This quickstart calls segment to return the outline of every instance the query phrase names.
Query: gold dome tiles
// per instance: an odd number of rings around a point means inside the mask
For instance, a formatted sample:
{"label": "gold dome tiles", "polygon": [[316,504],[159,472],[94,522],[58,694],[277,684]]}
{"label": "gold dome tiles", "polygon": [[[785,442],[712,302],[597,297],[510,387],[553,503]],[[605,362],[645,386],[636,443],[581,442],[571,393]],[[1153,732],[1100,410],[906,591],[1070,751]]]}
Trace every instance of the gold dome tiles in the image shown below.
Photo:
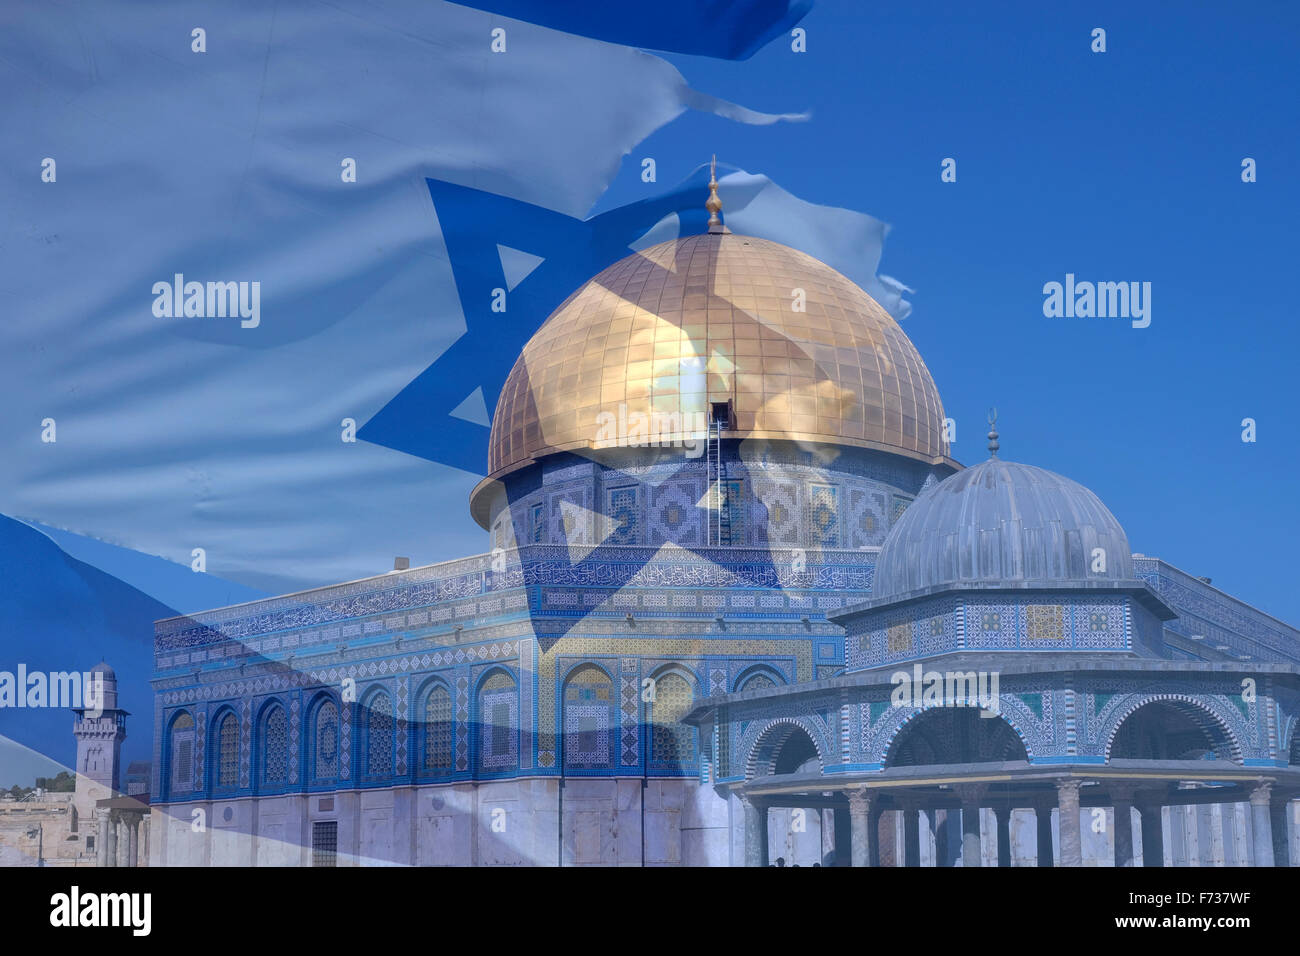
{"label": "gold dome tiles", "polygon": [[[552,452],[596,447],[597,416],[626,404],[628,413],[701,412],[707,401],[734,400],[737,430],[727,437],[755,436],[887,448],[924,460],[947,457],[938,392],[919,354],[891,317],[861,289],[821,262],[778,243],[730,234],[693,236],[656,245],[610,266],[569,297],[528,343],[503,387],[492,430],[488,472],[495,475]],[[804,289],[807,312],[792,311],[794,288]]]}

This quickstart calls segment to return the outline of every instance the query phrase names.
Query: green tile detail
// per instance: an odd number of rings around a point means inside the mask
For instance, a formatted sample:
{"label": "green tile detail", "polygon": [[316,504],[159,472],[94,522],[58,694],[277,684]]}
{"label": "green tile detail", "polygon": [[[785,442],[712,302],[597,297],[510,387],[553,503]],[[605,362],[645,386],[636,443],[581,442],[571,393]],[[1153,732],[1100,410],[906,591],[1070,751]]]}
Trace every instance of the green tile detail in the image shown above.
{"label": "green tile detail", "polygon": [[1025,703],[1040,721],[1043,716],[1043,709],[1042,694],[1034,694],[1021,694],[1017,695],[1021,701]]}

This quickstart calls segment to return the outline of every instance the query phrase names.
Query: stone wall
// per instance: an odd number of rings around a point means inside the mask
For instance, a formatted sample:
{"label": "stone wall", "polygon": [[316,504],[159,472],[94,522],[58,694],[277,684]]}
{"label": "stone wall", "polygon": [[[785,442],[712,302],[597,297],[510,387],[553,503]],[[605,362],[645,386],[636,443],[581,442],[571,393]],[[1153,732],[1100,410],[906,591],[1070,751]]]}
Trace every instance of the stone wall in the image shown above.
{"label": "stone wall", "polygon": [[[337,865],[505,866],[542,865],[586,865],[726,865],[730,864],[728,802],[694,780],[639,778],[533,778],[313,794],[296,794],[198,802],[155,809],[151,865],[312,866],[313,824],[330,822],[337,826]],[[203,827],[193,826],[198,810]]]}

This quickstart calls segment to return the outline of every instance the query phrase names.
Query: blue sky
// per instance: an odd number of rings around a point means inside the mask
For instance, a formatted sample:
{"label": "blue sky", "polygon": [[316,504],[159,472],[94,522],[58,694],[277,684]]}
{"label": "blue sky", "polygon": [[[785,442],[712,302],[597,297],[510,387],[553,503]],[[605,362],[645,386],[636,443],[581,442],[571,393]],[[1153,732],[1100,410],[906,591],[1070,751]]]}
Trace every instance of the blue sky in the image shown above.
{"label": "blue sky", "polygon": [[[916,289],[904,327],[928,364],[958,430],[954,455],[969,464],[985,457],[985,410],[997,405],[1003,457],[1048,467],[1092,487],[1122,521],[1135,551],[1159,556],[1292,623],[1300,621],[1290,553],[1300,533],[1295,474],[1300,429],[1294,356],[1300,343],[1293,307],[1300,158],[1295,45],[1300,33],[1300,7],[1277,2],[1230,5],[1007,3],[963,11],[955,4],[819,2],[805,19],[808,52],[798,55],[778,40],[744,63],[668,55],[693,85],[764,111],[811,111],[808,123],[743,128],[701,114],[686,114],[639,145],[598,208],[629,201],[641,191],[639,157],[656,156],[663,179],[716,152],[721,163],[760,170],[805,200],[864,211],[893,224],[879,269]],[[1143,330],[1117,319],[1049,319],[1042,316],[1043,284],[1071,272],[1080,280],[1152,282],[1152,325]],[[1092,28],[1107,29],[1107,53],[1090,52]],[[940,182],[940,161],[957,159],[957,183]],[[1241,183],[1242,158],[1258,161],[1258,182]],[[1244,417],[1258,421],[1258,442],[1240,441]]]}
{"label": "blue sky", "polygon": [[[281,12],[274,21],[262,5],[179,3],[166,12],[120,3],[50,8],[17,0],[5,13],[25,27],[0,36],[0,78],[10,90],[1,153],[10,268],[0,294],[24,303],[23,318],[0,327],[8,374],[0,384],[0,443],[0,512],[187,566],[193,546],[205,546],[211,574],[268,593],[382,573],[399,553],[420,564],[480,551],[487,543],[465,507],[475,476],[370,443],[339,444],[340,418],[366,422],[434,360],[462,329],[461,302],[424,177],[436,177],[583,217],[672,189],[715,152],[724,168],[764,176],[800,200],[836,208],[808,213],[814,226],[849,211],[892,224],[878,270],[914,288],[904,326],[928,364],[958,429],[954,455],[967,463],[984,457],[985,409],[998,405],[1004,456],[1057,470],[1093,488],[1125,524],[1134,550],[1160,556],[1293,623],[1300,615],[1284,552],[1300,531],[1292,480],[1298,434],[1290,360],[1298,337],[1288,308],[1294,239],[1297,102],[1293,51],[1300,14],[1289,4],[1239,4],[1224,12],[1182,4],[998,4],[976,13],[951,4],[818,2],[804,19],[806,54],[779,37],[746,61],[636,52],[446,4],[350,0]],[[179,271],[203,279],[262,279],[264,318],[257,331],[155,320],[148,286]],[[1121,319],[1045,319],[1042,286],[1070,272],[1082,280],[1152,282],[1152,326],[1138,331]],[[153,573],[137,560],[127,579],[187,611],[230,589],[149,586]],[[838,251],[843,271],[866,283],[879,243]],[[362,180],[349,192],[337,185],[339,156],[357,155]],[[486,32],[508,22],[512,52],[490,60]],[[58,447],[40,446],[36,424],[48,413],[61,421]],[[44,154],[60,157],[59,185],[41,184],[33,172]],[[190,54],[188,29],[206,21],[210,52]],[[110,549],[72,548],[111,572]],[[642,157],[657,159],[658,183],[640,182]],[[1258,160],[1259,182],[1240,182],[1244,156]],[[1259,442],[1242,444],[1240,421],[1257,419]],[[1107,53],[1090,52],[1092,28],[1107,29]],[[957,183],[940,182],[942,158],[957,159]]]}

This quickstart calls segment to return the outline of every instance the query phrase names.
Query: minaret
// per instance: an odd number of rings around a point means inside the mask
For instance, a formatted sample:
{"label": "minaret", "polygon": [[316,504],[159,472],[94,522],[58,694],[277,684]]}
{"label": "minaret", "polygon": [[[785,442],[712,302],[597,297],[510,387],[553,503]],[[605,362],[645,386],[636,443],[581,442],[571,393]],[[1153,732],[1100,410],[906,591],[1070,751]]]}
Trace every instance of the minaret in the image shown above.
{"label": "minaret", "polygon": [[118,792],[121,746],[126,737],[125,721],[128,713],[118,707],[117,681],[114,670],[102,661],[88,672],[88,681],[82,692],[82,706],[74,709],[76,715],[73,731],[77,741],[75,806],[81,821],[92,820],[96,801],[113,797]]}

